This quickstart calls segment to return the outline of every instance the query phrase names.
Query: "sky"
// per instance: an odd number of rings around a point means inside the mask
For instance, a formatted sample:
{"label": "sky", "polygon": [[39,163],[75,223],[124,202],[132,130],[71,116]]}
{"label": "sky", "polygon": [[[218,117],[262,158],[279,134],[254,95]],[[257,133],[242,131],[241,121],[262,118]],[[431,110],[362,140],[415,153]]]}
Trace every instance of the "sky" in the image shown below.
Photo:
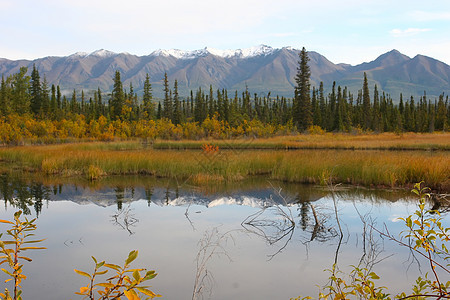
{"label": "sky", "polygon": [[450,1],[446,0],[375,0],[324,0],[318,1],[290,0],[230,0],[224,1],[206,0],[50,0],[0,0],[0,57],[11,59],[33,59],[48,56],[64,56],[79,52],[92,52],[101,48],[115,52],[126,52],[137,55],[147,55],[158,49],[171,49],[194,50],[207,47],[225,50],[247,48],[263,44],[276,48],[287,46],[319,52],[334,63],[348,63],[353,65],[374,60],[378,56],[395,48],[410,57],[420,54],[432,57],[450,65]]}

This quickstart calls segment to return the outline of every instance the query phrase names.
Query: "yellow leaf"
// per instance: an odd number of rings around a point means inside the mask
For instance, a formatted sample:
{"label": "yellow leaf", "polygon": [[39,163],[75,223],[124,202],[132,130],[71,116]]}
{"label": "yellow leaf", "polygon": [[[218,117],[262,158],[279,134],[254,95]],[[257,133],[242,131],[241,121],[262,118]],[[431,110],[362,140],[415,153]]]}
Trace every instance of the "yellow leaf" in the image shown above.
{"label": "yellow leaf", "polygon": [[111,283],[99,283],[95,285],[98,286],[99,286],[107,288],[113,288],[115,285]]}
{"label": "yellow leaf", "polygon": [[113,269],[117,271],[121,270],[120,269],[120,267],[118,265],[105,263],[104,266],[105,267]]}
{"label": "yellow leaf", "polygon": [[145,288],[137,287],[138,291],[139,291],[144,294],[151,297],[160,297],[160,295],[158,295],[153,292],[152,291]]}
{"label": "yellow leaf", "polygon": [[89,293],[89,287],[80,287],[80,292],[75,292],[75,294],[80,295],[88,295]]}
{"label": "yellow leaf", "polygon": [[15,224],[13,222],[5,220],[0,220],[0,223]]}
{"label": "yellow leaf", "polygon": [[132,290],[128,291],[124,291],[124,293],[128,300],[140,300],[140,297]]}
{"label": "yellow leaf", "polygon": [[90,279],[91,279],[91,275],[85,272],[74,269],[74,271],[78,274],[82,276],[84,276]]}
{"label": "yellow leaf", "polygon": [[22,247],[24,248],[19,249],[23,251],[26,250],[31,250],[31,249],[35,250],[44,249],[48,249],[44,247]]}
{"label": "yellow leaf", "polygon": [[26,257],[21,256],[17,257],[28,261],[29,262],[33,261],[31,260],[33,259]]}
{"label": "yellow leaf", "polygon": [[44,241],[46,239],[42,239],[40,240],[35,240],[29,241],[25,241],[24,244],[31,243],[36,243]]}

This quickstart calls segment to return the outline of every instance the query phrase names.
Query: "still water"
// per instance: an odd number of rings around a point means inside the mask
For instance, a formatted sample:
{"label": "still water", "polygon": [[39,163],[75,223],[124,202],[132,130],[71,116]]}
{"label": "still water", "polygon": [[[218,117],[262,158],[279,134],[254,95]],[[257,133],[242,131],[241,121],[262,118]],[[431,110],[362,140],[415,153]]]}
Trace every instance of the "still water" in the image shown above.
{"label": "still water", "polygon": [[[157,270],[158,276],[149,282],[153,291],[162,295],[164,299],[287,299],[301,295],[317,296],[318,287],[327,284],[328,270],[336,262],[342,271],[348,271],[350,265],[361,265],[372,269],[381,276],[380,285],[387,285],[392,293],[410,289],[411,284],[419,273],[419,266],[413,262],[408,250],[380,237],[368,227],[364,227],[362,219],[380,229],[386,224],[392,234],[397,235],[404,228],[397,218],[414,213],[416,201],[406,191],[385,191],[337,187],[334,194],[326,187],[291,185],[259,178],[226,185],[214,185],[200,188],[180,182],[143,177],[109,177],[93,185],[81,180],[54,178],[25,178],[21,176],[1,175],[0,192],[3,203],[0,218],[11,220],[16,209],[21,209],[32,218],[37,217],[36,238],[46,238],[42,245],[48,249],[30,252],[33,262],[24,264],[24,272],[28,277],[23,283],[24,299],[82,299],[73,293],[87,283],[87,279],[74,273],[73,268],[89,272],[93,269],[92,256],[110,263],[122,264],[130,250],[139,249],[139,256],[133,266]],[[205,252],[200,251],[200,246],[207,246]],[[194,292],[194,287],[201,290],[198,294]],[[3,233],[7,225],[1,223]],[[2,273],[0,280],[7,279]]]}

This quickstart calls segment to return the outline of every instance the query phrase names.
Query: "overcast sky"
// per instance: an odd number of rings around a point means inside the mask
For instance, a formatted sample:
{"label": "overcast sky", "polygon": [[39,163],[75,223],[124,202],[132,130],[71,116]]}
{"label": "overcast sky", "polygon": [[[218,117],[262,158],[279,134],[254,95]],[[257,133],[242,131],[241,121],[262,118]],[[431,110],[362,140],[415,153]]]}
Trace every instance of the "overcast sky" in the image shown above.
{"label": "overcast sky", "polygon": [[205,0],[0,0],[0,57],[12,59],[26,58],[31,59],[47,56],[63,56],[78,52],[92,52],[99,49],[142,55],[149,54],[157,49],[172,49],[193,50],[208,47],[220,49],[230,49],[247,48],[261,44],[277,47],[290,46],[319,52],[335,63],[349,63],[353,65],[372,60],[382,53],[395,49],[411,57],[420,54],[436,58],[450,65],[450,0],[416,0],[318,0],[314,1],[292,0],[229,0],[225,1]]}

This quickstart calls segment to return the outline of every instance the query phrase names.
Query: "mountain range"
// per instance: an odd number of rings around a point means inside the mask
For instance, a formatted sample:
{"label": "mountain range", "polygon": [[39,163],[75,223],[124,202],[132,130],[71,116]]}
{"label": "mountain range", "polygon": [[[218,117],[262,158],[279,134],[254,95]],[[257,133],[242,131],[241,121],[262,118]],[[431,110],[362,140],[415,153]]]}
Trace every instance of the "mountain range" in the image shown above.
{"label": "mountain range", "polygon": [[[195,90],[200,87],[208,90],[211,84],[214,90],[224,88],[230,91],[242,91],[246,88],[252,93],[277,95],[289,97],[293,96],[300,49],[290,47],[274,48],[265,45],[261,45],[247,49],[227,50],[208,48],[193,51],[173,50],[157,50],[148,55],[138,56],[126,53],[116,53],[102,49],[89,53],[78,52],[69,56],[61,57],[50,56],[33,60],[18,60],[0,59],[0,74],[7,76],[18,72],[25,65],[30,73],[34,64],[39,71],[41,78],[45,76],[49,84],[59,85],[64,92],[68,93],[73,89],[86,91],[100,89],[105,92],[112,90],[114,72],[119,69],[126,90],[131,82],[136,92],[140,93],[147,73],[150,77],[154,96],[161,97],[163,93],[163,78],[166,71],[171,87],[176,78],[181,96],[187,96],[190,90]],[[406,98],[411,95],[420,96],[426,91],[427,95],[434,97],[443,93],[450,94],[450,66],[433,58],[421,55],[411,58],[393,49],[372,61],[353,66],[348,64],[335,64],[319,53],[311,51],[308,52],[312,86],[318,87],[322,80],[325,91],[329,92],[334,81],[341,86],[347,86],[350,91],[355,94],[362,88],[363,73],[366,72],[371,89],[376,83],[379,89],[391,95],[394,99],[398,99],[401,92]]]}

